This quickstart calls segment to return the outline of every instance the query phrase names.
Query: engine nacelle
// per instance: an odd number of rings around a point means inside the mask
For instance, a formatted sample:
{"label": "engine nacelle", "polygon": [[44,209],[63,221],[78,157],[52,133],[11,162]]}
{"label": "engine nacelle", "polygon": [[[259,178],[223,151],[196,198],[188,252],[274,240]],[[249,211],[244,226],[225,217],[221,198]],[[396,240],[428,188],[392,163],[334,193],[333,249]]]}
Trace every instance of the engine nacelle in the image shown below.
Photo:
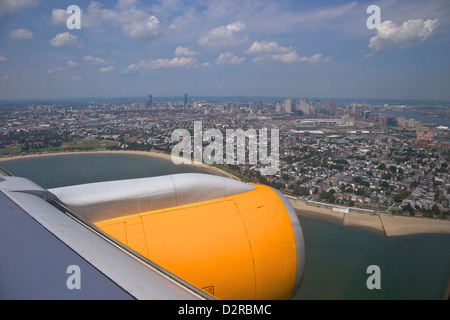
{"label": "engine nacelle", "polygon": [[[184,174],[161,177],[110,182],[50,190],[76,212],[82,212],[103,231],[140,254],[186,281],[220,299],[289,299],[297,292],[303,276],[305,260],[304,240],[298,217],[287,199],[278,191],[267,186],[247,184],[221,177],[195,174]],[[122,201],[134,199],[140,212],[132,213],[128,211],[121,215],[116,212],[114,203],[120,202],[120,190],[127,194]],[[117,196],[105,191],[105,186],[112,183]],[[91,196],[89,202],[81,195],[86,192]],[[158,202],[166,204],[162,209]],[[166,190],[159,194],[156,190]]]}

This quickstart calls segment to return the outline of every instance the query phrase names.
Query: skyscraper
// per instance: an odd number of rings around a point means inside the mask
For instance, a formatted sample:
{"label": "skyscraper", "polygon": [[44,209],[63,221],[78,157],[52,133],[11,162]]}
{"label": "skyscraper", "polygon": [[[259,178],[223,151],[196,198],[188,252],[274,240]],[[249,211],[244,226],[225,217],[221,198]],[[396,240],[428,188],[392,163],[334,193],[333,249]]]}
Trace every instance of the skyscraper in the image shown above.
{"label": "skyscraper", "polygon": [[149,95],[147,98],[147,103],[146,101],[147,107],[148,108],[150,109],[152,106],[153,100],[152,95]]}
{"label": "skyscraper", "polygon": [[288,113],[292,113],[293,109],[294,109],[296,104],[295,99],[286,99],[285,102],[285,112]]}
{"label": "skyscraper", "polygon": [[301,99],[300,102],[300,109],[303,113],[304,114],[310,114],[310,106],[308,100],[308,99],[304,98],[306,99]]}
{"label": "skyscraper", "polygon": [[184,95],[184,106],[187,106],[188,100],[188,96],[186,92]]}
{"label": "skyscraper", "polygon": [[336,102],[332,100],[328,100],[327,103],[327,113],[331,115],[334,115],[336,112]]}

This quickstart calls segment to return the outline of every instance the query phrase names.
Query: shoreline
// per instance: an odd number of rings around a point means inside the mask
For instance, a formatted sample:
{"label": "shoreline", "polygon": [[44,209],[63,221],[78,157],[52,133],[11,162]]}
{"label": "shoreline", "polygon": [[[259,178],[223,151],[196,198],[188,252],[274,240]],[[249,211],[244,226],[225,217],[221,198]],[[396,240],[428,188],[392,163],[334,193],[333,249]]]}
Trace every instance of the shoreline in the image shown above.
{"label": "shoreline", "polygon": [[423,218],[404,216],[394,216],[377,213],[373,215],[366,213],[362,213],[351,211],[346,215],[342,212],[335,211],[322,207],[307,205],[298,200],[288,199],[291,203],[298,215],[328,220],[346,226],[351,226],[363,228],[372,231],[384,233],[385,237],[432,233],[437,234],[450,234],[450,221],[446,220],[439,220],[427,218]]}
{"label": "shoreline", "polygon": [[[0,163],[10,161],[25,159],[39,158],[43,157],[66,156],[72,155],[95,154],[122,154],[144,156],[156,158],[163,160],[172,162],[172,158],[171,155],[162,152],[152,151],[126,151],[120,150],[122,151],[74,151],[47,153],[34,154],[18,155],[7,157],[0,157]],[[201,167],[202,169],[211,173],[227,177],[237,180],[239,180],[238,178],[231,174],[218,168],[201,163],[202,164],[194,164],[193,162],[190,164],[181,164],[187,166],[194,166]]]}
{"label": "shoreline", "polygon": [[[386,237],[430,233],[450,234],[450,221],[446,220],[437,220],[433,219],[404,216],[393,216],[378,213],[374,215],[350,211],[348,215],[343,212],[336,211],[323,207],[308,205],[301,201],[288,198],[288,199],[298,215],[327,220],[347,226],[353,226],[363,228],[372,231],[380,232],[384,233]],[[1,162],[42,157],[89,154],[97,153],[100,154],[123,154],[144,156],[156,158],[167,161],[172,161],[171,155],[165,153],[153,151],[72,151],[68,152],[62,152],[22,155],[0,158],[0,167]],[[204,164],[183,164],[189,166],[199,166],[207,172],[218,175],[238,180],[238,178],[231,174],[218,168]]]}

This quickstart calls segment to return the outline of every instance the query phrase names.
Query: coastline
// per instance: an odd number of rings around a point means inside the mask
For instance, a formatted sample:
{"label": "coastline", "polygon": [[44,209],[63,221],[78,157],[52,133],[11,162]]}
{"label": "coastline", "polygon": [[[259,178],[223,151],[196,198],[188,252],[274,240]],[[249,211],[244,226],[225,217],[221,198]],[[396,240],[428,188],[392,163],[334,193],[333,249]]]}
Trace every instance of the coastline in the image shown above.
{"label": "coastline", "polygon": [[[362,213],[351,211],[347,215],[343,212],[334,211],[330,209],[323,207],[308,205],[301,201],[288,198],[290,202],[298,215],[315,218],[324,219],[347,226],[352,226],[364,228],[373,231],[384,233],[386,237],[391,236],[397,236],[427,233],[437,233],[450,234],[450,221],[403,216],[392,216],[385,214],[377,214],[373,215],[366,213]],[[32,158],[56,156],[90,154],[95,153],[110,154],[127,154],[144,156],[156,158],[167,161],[172,161],[171,155],[165,153],[153,151],[75,151],[73,152],[64,152],[22,155],[0,158],[0,167],[1,162]],[[218,168],[204,164],[193,164],[183,164],[189,166],[199,166],[206,171],[212,174],[223,176],[237,180],[240,180],[231,174]]]}
{"label": "coastline", "polygon": [[373,231],[384,233],[386,237],[431,233],[450,234],[450,221],[446,220],[439,220],[427,218],[423,218],[404,216],[394,216],[378,213],[373,215],[366,213],[362,213],[351,211],[346,215],[342,212],[335,211],[322,207],[307,205],[298,200],[288,199],[291,203],[298,215],[328,220],[347,226],[352,226],[364,228]]}
{"label": "coastline", "polygon": [[[34,154],[18,155],[10,157],[0,157],[0,165],[2,161],[3,162],[24,159],[38,158],[42,157],[63,156],[73,155],[94,154],[120,154],[135,155],[151,157],[156,158],[163,160],[172,162],[172,158],[171,155],[162,152],[152,151],[125,151],[121,150],[119,151],[76,151],[60,152],[48,153]],[[240,180],[238,178],[231,174],[218,168],[201,163],[202,164],[194,164],[192,161],[192,164],[181,164],[188,166],[195,166],[200,167],[204,170],[214,174],[231,178],[236,180]]]}

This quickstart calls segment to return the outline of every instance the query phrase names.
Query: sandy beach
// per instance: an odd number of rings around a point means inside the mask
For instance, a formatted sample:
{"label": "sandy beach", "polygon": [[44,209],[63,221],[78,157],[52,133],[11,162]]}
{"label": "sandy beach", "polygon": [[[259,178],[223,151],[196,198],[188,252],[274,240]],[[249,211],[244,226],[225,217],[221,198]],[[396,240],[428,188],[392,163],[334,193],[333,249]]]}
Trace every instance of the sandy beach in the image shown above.
{"label": "sandy beach", "polygon": [[347,226],[354,226],[369,229],[373,231],[382,232],[387,236],[397,236],[428,233],[441,233],[450,234],[450,221],[404,216],[392,216],[385,214],[377,214],[373,215],[366,213],[362,213],[351,211],[346,215],[342,212],[334,211],[324,207],[313,206],[305,204],[301,201],[289,199],[297,214],[312,217],[330,220]]}
{"label": "sandy beach", "polygon": [[[351,211],[347,215],[343,212],[336,211],[323,207],[308,205],[299,200],[289,199],[297,214],[316,218],[325,219],[348,226],[356,226],[383,233],[387,236],[396,236],[425,233],[443,233],[450,234],[450,221],[403,216],[391,216],[384,214],[378,214],[372,215],[368,213],[363,213]],[[172,161],[171,155],[158,152],[132,151],[95,151],[95,153],[114,154],[129,154],[152,157],[168,161]],[[21,159],[43,157],[82,154],[91,154],[94,152],[68,152],[24,155],[0,158],[0,162]],[[214,174],[227,177],[238,180],[235,176],[218,168],[203,164],[183,164],[199,166],[206,171]]]}

